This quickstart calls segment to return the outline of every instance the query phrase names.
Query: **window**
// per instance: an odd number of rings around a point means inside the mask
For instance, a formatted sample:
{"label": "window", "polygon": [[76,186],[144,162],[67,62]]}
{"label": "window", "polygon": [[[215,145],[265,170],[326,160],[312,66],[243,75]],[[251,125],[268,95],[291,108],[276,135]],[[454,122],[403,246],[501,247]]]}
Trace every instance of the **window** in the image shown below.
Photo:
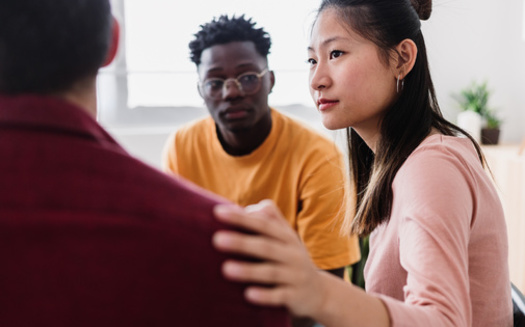
{"label": "window", "polygon": [[319,4],[319,0],[270,0],[262,1],[228,0],[213,1],[213,0],[181,2],[170,0],[111,0],[114,13],[121,23],[121,38],[120,51],[116,61],[110,66],[101,70],[98,85],[99,111],[99,122],[110,127],[129,126],[153,126],[178,124],[174,120],[184,121],[207,113],[196,89],[197,76],[194,64],[189,59],[188,44],[200,25],[222,14],[246,15],[253,18],[257,25],[268,31],[272,39],[272,46],[269,58],[269,65],[276,75],[276,84],[270,96],[270,104],[275,107],[298,104],[314,107],[308,92],[308,66],[306,62],[307,35]]}

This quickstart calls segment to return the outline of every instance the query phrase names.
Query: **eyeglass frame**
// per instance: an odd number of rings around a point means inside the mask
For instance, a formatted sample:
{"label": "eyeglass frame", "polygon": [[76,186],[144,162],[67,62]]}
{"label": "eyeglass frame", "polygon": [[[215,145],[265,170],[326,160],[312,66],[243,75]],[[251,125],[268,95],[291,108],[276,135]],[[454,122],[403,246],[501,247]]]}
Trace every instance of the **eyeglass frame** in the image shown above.
{"label": "eyeglass frame", "polygon": [[[245,95],[249,95],[257,93],[260,89],[262,85],[262,78],[266,73],[270,72],[267,66],[264,70],[259,73],[253,71],[249,71],[241,74],[234,78],[223,79],[221,78],[208,78],[203,81],[198,81],[198,88],[199,92],[202,97],[219,98],[221,97],[225,89],[230,81],[234,82],[238,90]],[[255,91],[248,94],[244,91],[240,82],[239,83],[239,78],[250,74],[254,74],[258,79],[258,86]],[[207,95],[204,90],[204,86],[208,81],[222,81],[223,83],[221,91],[217,93],[218,96]]]}

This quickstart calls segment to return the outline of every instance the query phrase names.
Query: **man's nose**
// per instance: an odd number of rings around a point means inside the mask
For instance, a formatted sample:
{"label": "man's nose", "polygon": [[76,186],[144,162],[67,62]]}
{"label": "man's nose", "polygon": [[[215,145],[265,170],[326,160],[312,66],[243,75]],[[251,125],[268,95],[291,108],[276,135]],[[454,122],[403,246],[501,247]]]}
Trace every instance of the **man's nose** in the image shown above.
{"label": "man's nose", "polygon": [[223,98],[231,98],[238,97],[243,95],[243,91],[241,85],[235,80],[231,79],[225,81],[223,87],[222,92]]}

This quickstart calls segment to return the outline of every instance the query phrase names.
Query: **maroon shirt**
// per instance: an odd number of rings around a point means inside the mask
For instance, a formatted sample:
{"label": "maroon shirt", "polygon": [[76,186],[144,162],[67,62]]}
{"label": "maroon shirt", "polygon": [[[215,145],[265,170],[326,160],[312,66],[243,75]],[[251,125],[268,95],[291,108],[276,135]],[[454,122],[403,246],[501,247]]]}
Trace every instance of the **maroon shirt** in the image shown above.
{"label": "maroon shirt", "polygon": [[288,318],[284,310],[254,307],[243,299],[243,285],[228,282],[221,276],[220,267],[226,256],[215,251],[210,243],[213,232],[221,227],[212,217],[212,207],[219,201],[188,183],[175,180],[131,157],[83,110],[64,101],[48,97],[30,96],[10,97],[0,96],[0,326],[76,326],[128,326],[288,326]]}

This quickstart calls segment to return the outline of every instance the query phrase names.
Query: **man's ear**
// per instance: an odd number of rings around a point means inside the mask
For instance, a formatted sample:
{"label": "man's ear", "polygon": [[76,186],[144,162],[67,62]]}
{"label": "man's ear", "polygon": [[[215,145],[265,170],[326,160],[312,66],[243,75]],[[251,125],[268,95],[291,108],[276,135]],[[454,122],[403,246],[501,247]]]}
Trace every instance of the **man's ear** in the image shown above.
{"label": "man's ear", "polygon": [[417,57],[418,50],[416,44],[410,39],[405,39],[399,43],[396,47],[397,56],[396,71],[396,77],[399,76],[403,80],[413,68]]}
{"label": "man's ear", "polygon": [[199,83],[197,83],[197,86],[196,84],[198,92],[202,99],[203,98],[204,100],[204,95],[202,93],[201,88]]}
{"label": "man's ear", "polygon": [[113,16],[112,31],[111,39],[110,44],[106,58],[102,66],[103,67],[107,66],[112,63],[116,56],[118,49],[119,45],[120,33],[120,27],[117,19]]}
{"label": "man's ear", "polygon": [[271,71],[269,72],[270,76],[270,92],[268,93],[271,93],[275,84],[275,75],[273,71]]}

